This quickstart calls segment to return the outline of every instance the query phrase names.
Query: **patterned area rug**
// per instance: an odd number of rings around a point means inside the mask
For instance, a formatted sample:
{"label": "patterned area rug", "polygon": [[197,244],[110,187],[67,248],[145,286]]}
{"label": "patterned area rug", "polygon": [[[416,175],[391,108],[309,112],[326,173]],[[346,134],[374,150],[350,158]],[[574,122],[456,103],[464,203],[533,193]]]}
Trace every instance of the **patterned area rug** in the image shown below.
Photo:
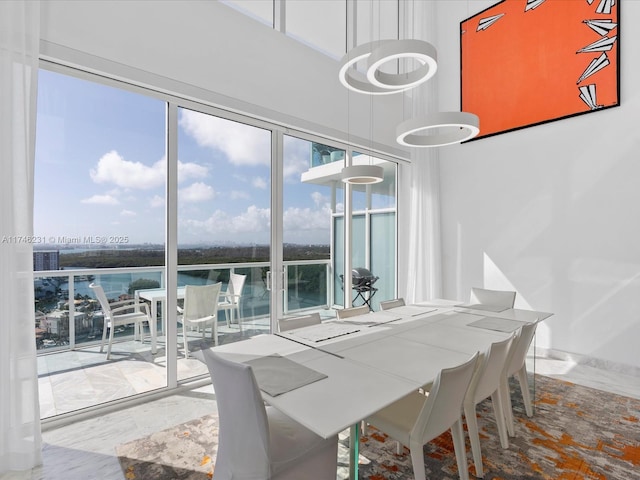
{"label": "patterned area rug", "polygon": [[[631,480],[640,478],[640,401],[542,376],[536,376],[536,412],[532,419],[525,416],[518,387],[513,396],[516,434],[507,450],[501,448],[490,401],[481,402],[477,408],[486,480],[544,479],[563,480]],[[171,480],[175,479],[206,480],[212,478],[217,448],[217,415],[210,415],[117,447],[117,452],[126,480]],[[411,459],[406,448],[401,455],[395,455],[395,441],[370,426],[361,440],[360,459],[360,478],[370,480],[412,479]],[[458,476],[451,437],[448,432],[425,446],[424,454],[428,479],[457,480]],[[340,437],[338,479],[348,478],[348,435],[345,431]],[[475,471],[467,438],[468,469],[473,479]]]}

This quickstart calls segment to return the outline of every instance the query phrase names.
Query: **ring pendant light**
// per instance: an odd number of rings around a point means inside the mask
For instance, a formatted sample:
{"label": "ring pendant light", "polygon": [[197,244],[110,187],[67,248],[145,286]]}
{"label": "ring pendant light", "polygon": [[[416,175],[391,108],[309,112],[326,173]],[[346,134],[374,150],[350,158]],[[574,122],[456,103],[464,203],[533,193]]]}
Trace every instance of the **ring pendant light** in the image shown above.
{"label": "ring pendant light", "polygon": [[360,185],[373,184],[382,182],[384,177],[384,171],[382,167],[373,165],[351,165],[342,169],[342,181],[349,184]]}
{"label": "ring pendant light", "polygon": [[[385,95],[402,92],[426,81],[434,75],[437,69],[436,50],[431,44],[417,40],[382,40],[362,44],[349,51],[342,59],[339,71],[339,80],[347,88],[355,92],[373,95]],[[413,58],[420,63],[419,67],[408,74],[392,74],[381,72],[379,69],[383,64],[399,58]],[[358,62],[368,60],[368,68],[366,76],[353,68]]]}
{"label": "ring pendant light", "polygon": [[[418,40],[395,40],[386,42],[373,50],[368,60],[367,80],[374,86],[385,89],[406,90],[422,84],[431,78],[437,72],[437,52],[434,46],[427,42]],[[398,74],[387,73],[380,71],[380,67],[386,63],[399,59],[414,59],[421,65],[414,70]]]}
{"label": "ring pendant light", "polygon": [[[396,130],[397,142],[402,145],[412,147],[430,147],[443,146],[462,142],[470,139],[476,136],[479,132],[479,118],[474,114],[466,112],[439,112],[420,118],[411,119],[401,123]],[[448,129],[443,133],[438,133],[431,135],[422,135],[419,133],[424,133],[437,128]]]}
{"label": "ring pendant light", "polygon": [[[436,48],[426,41],[411,39],[399,40],[382,40],[365,43],[352,49],[343,57],[339,71],[339,80],[348,90],[371,95],[384,95],[403,92],[419,85],[433,77],[438,69]],[[396,128],[396,140],[400,145],[412,147],[437,147],[463,142],[476,136],[479,132],[479,120],[476,115],[466,112],[439,112],[421,118],[411,119],[403,122]],[[382,72],[381,68],[385,63],[400,59],[412,59],[419,65],[413,70],[397,74]],[[343,181],[350,183],[369,183],[365,181],[350,182],[351,177],[357,178],[358,170],[352,172],[348,169],[356,167],[345,167],[343,171]],[[356,63],[367,60],[366,75],[356,70]],[[436,129],[441,129],[445,132],[430,133]]]}

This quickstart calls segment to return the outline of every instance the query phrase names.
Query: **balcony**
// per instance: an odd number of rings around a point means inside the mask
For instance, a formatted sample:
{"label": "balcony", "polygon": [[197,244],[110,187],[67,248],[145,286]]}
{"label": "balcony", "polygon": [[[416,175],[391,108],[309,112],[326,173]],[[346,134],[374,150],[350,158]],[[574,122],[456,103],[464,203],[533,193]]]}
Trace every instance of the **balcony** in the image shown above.
{"label": "balcony", "polygon": [[[152,356],[150,337],[145,330],[142,341],[134,340],[133,326],[115,328],[111,360],[99,352],[103,326],[103,317],[98,303],[88,285],[92,282],[102,285],[110,301],[136,296],[136,288],[164,287],[164,267],[136,267],[132,268],[78,269],[35,272],[36,312],[35,339],[37,344],[41,418],[48,418],[163,389],[167,387],[166,321],[176,317],[164,315],[162,304],[157,308],[158,352]],[[239,307],[243,328],[227,319],[222,310],[217,324],[220,344],[233,342],[270,331],[270,299],[267,276],[270,265],[266,262],[226,264],[179,266],[178,271],[178,286],[222,282],[225,291],[231,272],[247,275]],[[289,315],[309,311],[322,311],[324,316],[330,316],[333,294],[330,271],[330,260],[285,261],[284,314]],[[179,383],[203,377],[208,373],[204,364],[191,356],[185,359],[180,333],[178,341],[177,379]],[[188,331],[190,353],[199,349],[203,338],[200,332]],[[212,344],[211,337],[205,336],[205,342]]]}

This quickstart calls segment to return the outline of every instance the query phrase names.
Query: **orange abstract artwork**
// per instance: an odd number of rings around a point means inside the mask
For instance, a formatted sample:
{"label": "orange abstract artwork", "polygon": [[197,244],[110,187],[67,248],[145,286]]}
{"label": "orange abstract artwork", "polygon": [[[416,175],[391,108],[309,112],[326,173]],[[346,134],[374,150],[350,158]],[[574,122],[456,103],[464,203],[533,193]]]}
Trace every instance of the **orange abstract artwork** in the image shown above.
{"label": "orange abstract artwork", "polygon": [[504,0],[461,23],[461,106],[463,111],[474,113],[480,117],[480,138],[619,105],[618,49],[619,6],[617,0]]}

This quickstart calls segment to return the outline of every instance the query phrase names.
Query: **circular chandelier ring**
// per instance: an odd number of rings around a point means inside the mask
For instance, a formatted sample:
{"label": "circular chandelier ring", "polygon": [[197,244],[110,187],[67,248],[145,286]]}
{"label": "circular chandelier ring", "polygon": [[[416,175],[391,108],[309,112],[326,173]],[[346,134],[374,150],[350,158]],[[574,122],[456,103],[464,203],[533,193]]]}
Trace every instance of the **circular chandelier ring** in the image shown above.
{"label": "circular chandelier ring", "polygon": [[358,185],[363,185],[379,183],[383,181],[384,177],[384,170],[381,166],[369,165],[351,165],[342,169],[342,182]]}
{"label": "circular chandelier ring", "polygon": [[[432,147],[443,146],[462,142],[470,139],[476,136],[479,132],[479,118],[474,114],[466,112],[438,112],[422,118],[411,119],[399,124],[396,131],[397,137],[397,142],[402,145],[412,147]],[[427,131],[436,128],[454,128],[453,132],[430,135],[421,135],[418,133]]]}
{"label": "circular chandelier ring", "polygon": [[[366,76],[371,85],[379,88],[396,90],[400,89],[405,90],[421,84],[430,79],[437,72],[437,52],[434,46],[425,41],[408,39],[410,40],[397,40],[385,42],[375,49],[368,58],[368,68]],[[380,67],[386,63],[401,58],[414,59],[420,64],[417,68],[409,72],[393,74],[380,71]]]}
{"label": "circular chandelier ring", "polygon": [[350,51],[342,58],[339,73],[339,79],[343,86],[355,92],[373,95],[387,95],[397,93],[404,90],[383,88],[373,85],[366,79],[365,75],[355,70],[355,65],[360,61],[365,60],[371,55],[373,47],[388,42],[382,41],[380,42],[369,42],[356,47]]}

